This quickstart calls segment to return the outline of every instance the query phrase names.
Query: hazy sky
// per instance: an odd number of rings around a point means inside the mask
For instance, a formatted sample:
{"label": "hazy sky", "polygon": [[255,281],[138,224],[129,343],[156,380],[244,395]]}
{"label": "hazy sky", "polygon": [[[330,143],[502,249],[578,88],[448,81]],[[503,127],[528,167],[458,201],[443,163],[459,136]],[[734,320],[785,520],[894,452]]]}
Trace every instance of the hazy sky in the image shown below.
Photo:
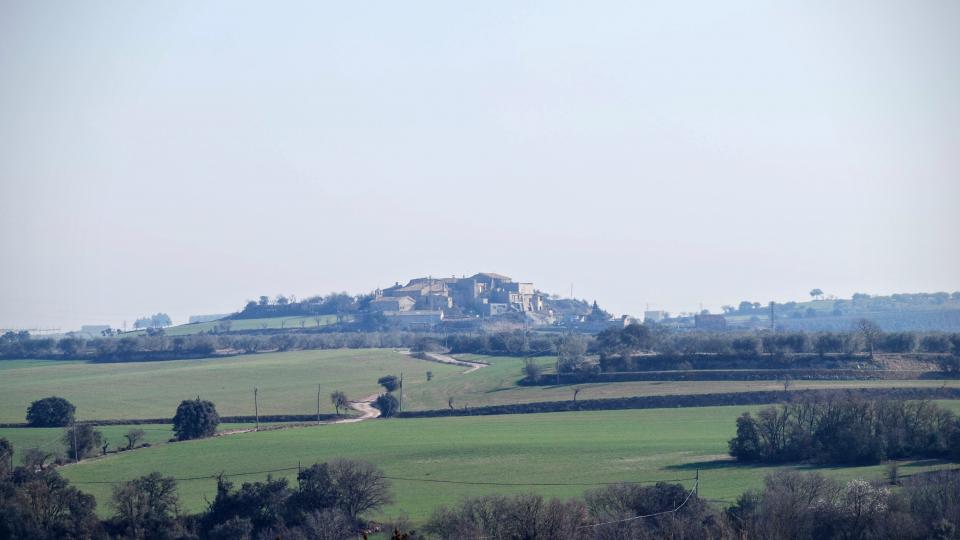
{"label": "hazy sky", "polygon": [[364,292],[413,277],[498,271],[554,292],[597,300],[614,312],[640,313],[646,305],[675,312],[736,302],[802,299],[813,286],[838,295],[960,289],[960,7],[956,0],[752,2],[131,2],[0,0],[0,327],[75,327],[87,323],[129,324],[138,316],[164,310],[178,322],[191,314],[231,312],[258,295]]}

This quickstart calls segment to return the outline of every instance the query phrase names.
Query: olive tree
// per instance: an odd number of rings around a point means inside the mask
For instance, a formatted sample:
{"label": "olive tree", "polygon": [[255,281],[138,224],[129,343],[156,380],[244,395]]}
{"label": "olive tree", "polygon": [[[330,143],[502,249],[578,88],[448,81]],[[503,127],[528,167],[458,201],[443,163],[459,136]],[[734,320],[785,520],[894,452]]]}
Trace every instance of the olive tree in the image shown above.
{"label": "olive tree", "polygon": [[53,396],[34,401],[27,409],[26,420],[31,427],[62,427],[73,423],[76,408],[73,404],[61,397]]}
{"label": "olive tree", "polygon": [[393,417],[399,410],[399,402],[397,398],[390,393],[379,395],[375,402],[375,406],[379,409],[382,417]]}
{"label": "olive tree", "polygon": [[178,440],[184,440],[202,438],[212,436],[220,422],[219,416],[212,402],[198,399],[194,400],[184,400],[178,407],[173,422],[173,428]]}
{"label": "olive tree", "polygon": [[392,392],[399,388],[399,379],[394,375],[388,375],[382,377],[377,380],[378,384],[384,387],[387,392]]}

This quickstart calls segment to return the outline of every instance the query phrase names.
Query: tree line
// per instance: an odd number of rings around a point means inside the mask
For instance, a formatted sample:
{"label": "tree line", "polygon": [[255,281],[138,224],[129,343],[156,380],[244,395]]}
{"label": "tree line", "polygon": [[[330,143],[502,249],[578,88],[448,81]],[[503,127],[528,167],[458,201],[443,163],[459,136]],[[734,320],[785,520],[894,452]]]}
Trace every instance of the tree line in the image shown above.
{"label": "tree line", "polygon": [[424,528],[429,537],[474,539],[641,540],[667,538],[675,539],[746,540],[860,540],[879,538],[894,538],[908,540],[956,538],[960,519],[960,471],[950,471],[915,476],[904,479],[891,478],[891,484],[854,479],[843,483],[816,473],[777,472],[767,476],[762,489],[745,492],[732,506],[718,511],[688,488],[677,484],[661,483],[651,486],[621,484],[588,491],[581,497],[565,500],[549,500],[534,494],[484,496],[468,498],[456,505],[437,509]]}
{"label": "tree line", "polygon": [[808,461],[825,464],[866,465],[893,459],[918,458],[949,458],[960,461],[960,423],[954,414],[930,401],[914,401],[879,399],[869,400],[846,397],[835,399],[815,399],[803,398],[791,403],[764,408],[755,416],[748,412],[738,417],[736,436],[729,441],[730,455],[742,462],[779,463],[783,462]]}
{"label": "tree line", "polygon": [[287,316],[332,315],[341,315],[355,314],[366,310],[374,296],[370,294],[354,296],[344,292],[332,293],[325,296],[312,296],[299,301],[294,296],[278,295],[272,300],[267,296],[261,296],[256,300],[249,300],[239,313],[234,314],[231,318],[238,319],[263,318]]}
{"label": "tree line", "polygon": [[[875,352],[900,353],[922,352],[945,356],[960,356],[960,334],[903,332],[885,333],[865,320],[857,329],[841,333],[821,333],[785,332],[759,334],[751,332],[722,334],[675,332],[661,326],[636,324],[605,330],[596,335],[534,332],[519,330],[484,333],[455,333],[449,334],[395,331],[335,332],[276,331],[267,333],[243,333],[214,329],[207,333],[183,336],[166,336],[161,328],[148,334],[88,339],[72,336],[57,339],[31,336],[28,332],[6,332],[0,336],[0,358],[58,358],[103,361],[128,361],[159,360],[207,356],[219,351],[234,353],[345,348],[409,348],[416,351],[439,350],[460,353],[513,356],[561,355],[562,371],[571,372],[595,369],[602,371],[630,371],[636,355],[643,353],[666,355],[692,355],[703,354],[749,358],[768,356],[782,359],[797,355],[814,355],[825,358],[847,355],[871,355]],[[945,370],[960,371],[960,362],[942,357]],[[599,366],[586,361],[588,354],[599,358]]]}
{"label": "tree line", "polygon": [[110,502],[113,511],[111,517],[101,521],[97,516],[96,499],[73,486],[53,468],[25,461],[24,465],[13,467],[13,446],[5,439],[0,438],[0,539],[44,540],[63,539],[240,539],[267,538],[340,540],[355,537],[369,525],[364,516],[375,512],[393,500],[390,483],[379,469],[371,463],[342,459],[313,464],[299,471],[295,486],[284,478],[276,479],[269,477],[263,482],[246,482],[237,487],[224,476],[217,477],[217,494],[201,514],[184,514],[180,505],[176,479],[156,472],[114,485]]}

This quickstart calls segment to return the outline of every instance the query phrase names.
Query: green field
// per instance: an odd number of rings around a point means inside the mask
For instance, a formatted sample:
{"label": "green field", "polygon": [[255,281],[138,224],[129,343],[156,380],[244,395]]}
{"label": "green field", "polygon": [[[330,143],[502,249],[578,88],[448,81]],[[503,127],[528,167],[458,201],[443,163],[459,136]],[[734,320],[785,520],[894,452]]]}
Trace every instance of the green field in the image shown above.
{"label": "green field", "polygon": [[[483,357],[463,354],[462,359],[485,361],[491,365],[465,375],[462,367],[421,360],[388,349],[336,350],[271,353],[211,359],[120,363],[93,363],[52,360],[0,360],[0,422],[22,422],[30,401],[55,394],[66,398],[78,407],[78,419],[171,418],[179,401],[199,395],[214,402],[222,415],[253,415],[252,388],[259,387],[260,414],[314,414],[318,383],[322,388],[321,412],[334,412],[327,397],[333,390],[343,390],[352,398],[362,398],[380,390],[375,381],[384,374],[404,374],[404,406],[405,410],[446,409],[451,397],[455,407],[568,400],[572,399],[574,386],[581,388],[578,399],[783,389],[778,381],[646,381],[527,387],[518,386],[523,359],[512,357]],[[960,386],[958,380],[879,381],[794,381],[791,388],[863,388]],[[541,356],[536,360],[549,369],[555,359]],[[426,382],[426,371],[434,373],[433,381]]]}
{"label": "green field", "polygon": [[[50,454],[56,455],[65,453],[67,447],[61,442],[66,428],[0,428],[0,438],[5,438],[14,445],[14,463],[20,463],[23,452],[31,448],[38,448]],[[143,441],[152,445],[162,444],[174,437],[171,424],[144,424],[142,425],[121,425],[99,426],[95,428],[102,433],[111,450],[126,446],[126,440],[122,437],[131,429],[139,428],[143,430],[145,435]],[[252,424],[223,423],[217,428],[222,431],[252,427]],[[270,425],[265,422],[260,425]]]}
{"label": "green field", "polygon": [[[747,488],[760,487],[764,476],[776,468],[735,465],[728,457],[726,442],[735,432],[735,418],[747,407],[709,407],[703,408],[610,411],[404,420],[375,420],[356,424],[334,425],[245,434],[159,446],[105,457],[61,468],[62,473],[81,488],[98,496],[101,512],[110,512],[107,502],[112,485],[92,482],[126,480],[155,470],[178,478],[280,469],[346,456],[375,462],[390,476],[419,479],[514,483],[586,483],[690,478],[700,468],[702,496],[719,502],[730,501]],[[490,493],[538,492],[545,495],[567,497],[581,494],[588,486],[482,486],[394,480],[395,503],[385,511],[390,517],[404,513],[416,521],[424,520],[438,504],[454,503],[462,497]],[[181,481],[179,488],[185,510],[200,511],[215,492],[214,480]],[[879,466],[818,469],[837,478],[881,478],[885,467]],[[902,475],[944,465],[935,461],[903,463]],[[264,479],[267,474],[251,474],[234,478],[238,482]],[[296,471],[273,473],[294,480]],[[799,470],[814,470],[809,465],[787,467]],[[960,403],[946,402],[954,410],[960,410]]]}
{"label": "green field", "polygon": [[327,398],[333,390],[342,390],[351,398],[362,398],[381,390],[376,381],[381,375],[404,373],[405,387],[412,391],[427,383],[425,373],[431,370],[439,378],[459,376],[464,368],[423,361],[386,349],[341,349],[322,351],[303,351],[249,355],[212,359],[118,363],[96,363],[24,360],[0,360],[0,422],[23,422],[26,409],[33,400],[52,395],[64,397],[77,406],[77,419],[171,418],[181,400],[200,396],[215,402],[220,415],[253,415],[253,387],[259,387],[260,414],[315,414],[318,384],[322,390],[321,409],[326,413],[335,411]]}
{"label": "green field", "polygon": [[[465,375],[437,379],[431,384],[412,387],[405,393],[405,408],[409,410],[448,408],[448,397],[454,397],[456,407],[573,400],[573,388],[580,388],[577,399],[592,399],[639,396],[783,390],[783,382],[776,381],[639,381],[548,386],[519,386],[515,383],[520,377],[524,359],[513,357],[493,357],[474,355],[456,355],[462,360],[488,362],[490,366]],[[791,389],[927,387],[960,387],[960,380],[884,380],[808,381],[791,381]],[[550,371],[556,358],[541,357],[535,360]]]}
{"label": "green field", "polygon": [[[269,329],[314,328],[318,326],[324,326],[336,323],[337,315],[319,315],[317,316],[291,317],[279,317],[255,319],[229,319],[230,331],[254,330]],[[199,323],[185,324],[164,328],[164,333],[169,336],[179,336],[203,333],[215,329],[223,320]],[[128,334],[141,334],[145,331],[136,331]]]}

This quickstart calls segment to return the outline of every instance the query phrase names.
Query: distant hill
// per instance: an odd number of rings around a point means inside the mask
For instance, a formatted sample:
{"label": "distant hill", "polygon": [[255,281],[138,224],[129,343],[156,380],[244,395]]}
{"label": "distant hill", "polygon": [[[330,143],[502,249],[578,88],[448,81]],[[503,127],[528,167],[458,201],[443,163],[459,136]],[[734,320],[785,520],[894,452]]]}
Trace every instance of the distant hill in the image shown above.
{"label": "distant hill", "polygon": [[[876,296],[860,293],[855,294],[849,299],[831,299],[802,302],[790,302],[773,305],[776,328],[787,330],[823,331],[848,331],[856,320],[866,318],[876,322],[884,331],[960,331],[960,292],[938,292],[934,293],[913,293]],[[743,301],[735,308],[729,305],[725,308],[727,324],[735,328],[771,328],[771,311],[768,305]]]}

